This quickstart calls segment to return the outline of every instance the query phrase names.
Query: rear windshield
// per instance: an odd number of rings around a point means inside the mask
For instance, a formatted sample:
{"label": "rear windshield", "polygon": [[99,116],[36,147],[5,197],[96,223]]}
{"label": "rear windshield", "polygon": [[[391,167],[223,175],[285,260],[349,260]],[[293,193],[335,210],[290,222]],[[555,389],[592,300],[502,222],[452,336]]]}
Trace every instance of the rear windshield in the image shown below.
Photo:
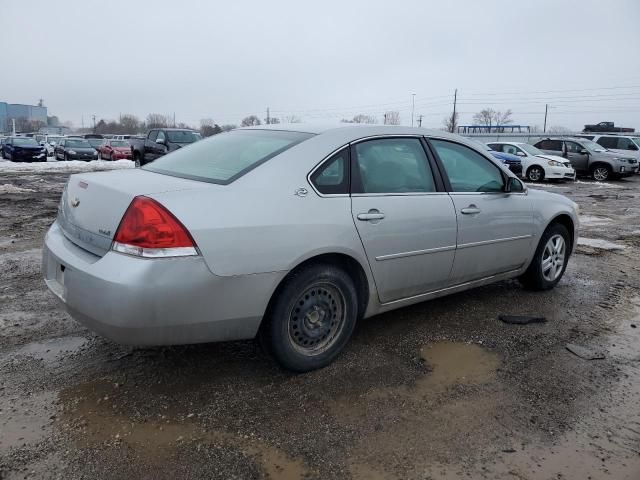
{"label": "rear windshield", "polygon": [[314,135],[308,133],[270,130],[235,130],[230,132],[218,134],[168,154],[143,167],[145,170],[186,178],[222,184],[230,183],[258,165],[281,153]]}

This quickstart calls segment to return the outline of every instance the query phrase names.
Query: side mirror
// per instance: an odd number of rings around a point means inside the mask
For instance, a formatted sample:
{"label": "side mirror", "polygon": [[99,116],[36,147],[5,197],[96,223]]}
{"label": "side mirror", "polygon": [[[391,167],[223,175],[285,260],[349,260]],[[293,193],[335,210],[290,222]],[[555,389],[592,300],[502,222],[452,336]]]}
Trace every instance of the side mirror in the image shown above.
{"label": "side mirror", "polygon": [[165,144],[165,140],[161,138],[157,138],[155,142],[158,144],[162,144],[163,145]]}
{"label": "side mirror", "polygon": [[521,151],[517,151],[516,154],[516,155],[521,157],[525,157],[526,155],[525,153]]}
{"label": "side mirror", "polygon": [[525,191],[525,187],[523,183],[518,179],[514,177],[508,177],[507,181],[505,185],[505,189],[504,189],[506,193],[519,193]]}
{"label": "side mirror", "polygon": [[584,149],[581,149],[579,153],[583,155],[587,155],[589,154],[588,150]]}

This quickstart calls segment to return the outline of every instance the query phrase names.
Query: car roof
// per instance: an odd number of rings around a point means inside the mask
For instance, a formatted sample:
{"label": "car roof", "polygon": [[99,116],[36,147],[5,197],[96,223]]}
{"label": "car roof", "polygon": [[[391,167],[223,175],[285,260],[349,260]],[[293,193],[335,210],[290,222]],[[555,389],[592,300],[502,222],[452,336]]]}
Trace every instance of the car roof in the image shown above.
{"label": "car roof", "polygon": [[288,131],[314,134],[318,135],[331,132],[340,132],[346,135],[353,134],[354,138],[379,135],[407,135],[434,136],[469,141],[466,138],[440,130],[394,125],[367,124],[335,123],[324,124],[320,123],[295,123],[291,124],[285,124],[263,125],[248,127],[241,127],[236,130],[271,130]]}

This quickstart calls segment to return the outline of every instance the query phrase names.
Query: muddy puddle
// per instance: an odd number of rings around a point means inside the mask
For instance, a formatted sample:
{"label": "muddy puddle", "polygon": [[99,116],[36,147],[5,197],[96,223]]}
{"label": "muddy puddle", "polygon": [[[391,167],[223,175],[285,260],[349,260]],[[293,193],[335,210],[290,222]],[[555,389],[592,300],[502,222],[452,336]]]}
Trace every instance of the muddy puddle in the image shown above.
{"label": "muddy puddle", "polygon": [[101,382],[94,382],[67,389],[60,394],[63,410],[58,427],[69,432],[78,448],[97,448],[106,446],[116,448],[125,445],[128,450],[133,450],[138,458],[146,464],[155,466],[170,465],[176,450],[184,446],[197,449],[217,448],[234,449],[253,459],[266,476],[271,479],[296,480],[306,478],[312,473],[301,459],[293,458],[280,449],[257,437],[229,432],[202,424],[194,413],[180,413],[166,407],[163,413],[151,418],[133,415],[131,409],[137,409],[127,403],[128,392],[126,386]]}
{"label": "muddy puddle", "polygon": [[0,397],[0,453],[6,452],[12,448],[17,448],[38,443],[50,434],[57,409],[55,402],[57,395],[53,392],[46,391],[20,397],[12,396]]}
{"label": "muddy puddle", "polygon": [[72,337],[62,337],[33,342],[27,344],[0,357],[0,361],[9,361],[13,359],[18,359],[22,357],[26,357],[41,361],[46,365],[54,364],[62,360],[67,356],[80,351],[88,342],[87,338],[70,336]]}

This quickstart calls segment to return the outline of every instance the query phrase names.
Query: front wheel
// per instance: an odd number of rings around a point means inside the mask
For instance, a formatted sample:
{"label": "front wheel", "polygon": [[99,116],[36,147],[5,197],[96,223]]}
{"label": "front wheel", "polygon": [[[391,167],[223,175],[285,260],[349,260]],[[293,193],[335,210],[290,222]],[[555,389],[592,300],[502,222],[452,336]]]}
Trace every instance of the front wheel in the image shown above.
{"label": "front wheel", "polygon": [[527,270],[519,279],[522,284],[527,288],[534,290],[547,290],[553,288],[561,279],[566,269],[569,257],[571,240],[567,228],[563,225],[557,223],[551,225],[546,229],[541,238],[533,259]]}
{"label": "front wheel", "polygon": [[527,170],[527,172],[526,176],[529,181],[535,182],[539,182],[543,180],[545,175],[544,176],[544,171],[541,166],[534,165]]}
{"label": "front wheel", "polygon": [[596,165],[591,169],[592,178],[596,181],[605,181],[610,179],[612,173],[610,167],[605,165]]}
{"label": "front wheel", "polygon": [[304,372],[324,367],[333,361],[340,353],[347,343],[355,327],[358,309],[357,294],[353,281],[349,275],[341,269],[328,265],[319,264],[307,267],[291,275],[277,292],[269,311],[262,332],[265,342],[277,360],[284,368],[296,372]]}

